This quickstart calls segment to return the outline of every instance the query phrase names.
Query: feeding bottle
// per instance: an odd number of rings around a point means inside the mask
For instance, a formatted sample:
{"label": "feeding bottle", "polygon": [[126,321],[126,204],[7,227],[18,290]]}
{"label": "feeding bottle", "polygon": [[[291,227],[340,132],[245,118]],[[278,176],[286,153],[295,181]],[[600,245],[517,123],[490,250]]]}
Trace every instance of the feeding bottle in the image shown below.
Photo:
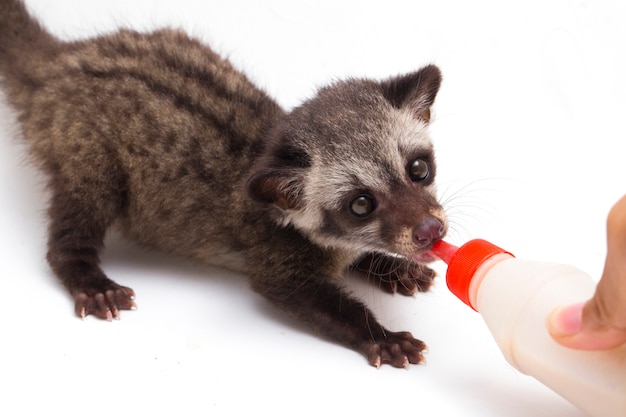
{"label": "feeding bottle", "polygon": [[532,376],[593,417],[626,417],[626,344],[614,349],[601,351],[585,351],[566,348],[554,341],[547,330],[546,321],[550,313],[558,307],[588,300],[593,296],[596,284],[588,275],[572,266],[518,259],[508,252],[486,241],[477,239],[469,242],[459,248],[442,241],[437,242],[431,252],[448,264],[446,279],[449,289],[459,298],[481,314],[507,361],[522,373]]}

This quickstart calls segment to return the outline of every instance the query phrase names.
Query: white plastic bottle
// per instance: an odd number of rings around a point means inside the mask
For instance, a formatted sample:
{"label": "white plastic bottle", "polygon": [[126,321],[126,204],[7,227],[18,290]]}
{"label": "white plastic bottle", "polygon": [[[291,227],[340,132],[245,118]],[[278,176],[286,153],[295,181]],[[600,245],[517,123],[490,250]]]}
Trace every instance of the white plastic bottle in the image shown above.
{"label": "white plastic bottle", "polygon": [[513,255],[489,242],[477,239],[469,242],[459,248],[442,241],[436,243],[431,252],[448,264],[446,279],[449,288],[459,298],[480,313],[508,362],[521,372],[534,377],[592,417],[626,417],[626,344],[612,350],[598,351],[584,351],[565,348],[554,341],[547,330],[546,321],[550,313],[559,306],[588,300],[593,296],[596,284],[588,275],[572,266],[516,259]]}

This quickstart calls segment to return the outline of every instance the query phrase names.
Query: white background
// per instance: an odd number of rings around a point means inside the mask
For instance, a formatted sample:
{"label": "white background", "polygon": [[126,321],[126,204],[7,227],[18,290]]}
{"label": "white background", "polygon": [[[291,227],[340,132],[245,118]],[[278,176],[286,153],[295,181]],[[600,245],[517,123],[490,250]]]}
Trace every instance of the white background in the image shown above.
{"label": "white background", "polygon": [[[605,218],[610,206],[626,192],[624,158],[626,99],[626,3],[619,1],[445,1],[385,2],[320,0],[294,1],[117,0],[27,0],[27,4],[51,31],[67,40],[90,36],[126,26],[143,30],[169,25],[181,26],[225,54],[288,109],[313,94],[316,88],[334,79],[350,76],[382,78],[435,62],[445,74],[432,127],[439,163],[439,190],[453,224],[448,240],[458,244],[474,237],[484,237],[514,252],[518,257],[570,263],[599,278],[605,253]],[[441,277],[432,292],[411,298],[384,295],[373,287],[350,282],[389,329],[410,331],[430,345],[426,364],[405,370],[369,367],[362,356],[320,338],[280,314],[249,289],[245,277],[139,249],[112,236],[103,258],[105,270],[114,280],[137,291],[138,312],[123,312],[121,322],[81,321],[73,315],[72,301],[45,264],[46,195],[35,169],[27,162],[12,114],[4,103],[0,104],[0,378],[0,416],[58,415],[73,416],[137,415],[215,416],[272,415],[427,415],[431,416],[582,417],[580,412],[534,380],[515,371],[503,359],[479,316],[449,294]]]}

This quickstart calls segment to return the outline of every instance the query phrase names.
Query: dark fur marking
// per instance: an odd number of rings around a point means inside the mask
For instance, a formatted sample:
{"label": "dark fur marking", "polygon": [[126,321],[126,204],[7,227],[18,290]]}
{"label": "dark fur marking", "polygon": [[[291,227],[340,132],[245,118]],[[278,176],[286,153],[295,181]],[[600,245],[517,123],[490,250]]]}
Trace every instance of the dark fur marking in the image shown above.
{"label": "dark fur marking", "polygon": [[283,139],[273,153],[277,160],[273,163],[279,167],[291,167],[305,169],[312,166],[312,162],[310,157],[306,151],[299,146],[288,139]]}
{"label": "dark fur marking", "polygon": [[341,236],[347,233],[346,229],[337,221],[337,217],[342,215],[335,212],[328,210],[323,210],[323,223],[320,228],[320,232],[325,235],[330,236]]}
{"label": "dark fur marking", "polygon": [[219,118],[216,114],[205,108],[202,104],[196,101],[187,95],[171,88],[161,83],[154,78],[137,71],[123,71],[119,70],[106,72],[86,68],[82,70],[91,76],[98,78],[122,79],[127,77],[139,81],[149,88],[151,91],[168,100],[176,107],[187,112],[197,114],[204,120],[210,123],[221,132],[226,134],[229,139],[229,143],[233,143],[232,148],[241,152],[245,147],[247,140],[239,137],[246,134],[234,129],[232,121],[228,119],[224,120]]}

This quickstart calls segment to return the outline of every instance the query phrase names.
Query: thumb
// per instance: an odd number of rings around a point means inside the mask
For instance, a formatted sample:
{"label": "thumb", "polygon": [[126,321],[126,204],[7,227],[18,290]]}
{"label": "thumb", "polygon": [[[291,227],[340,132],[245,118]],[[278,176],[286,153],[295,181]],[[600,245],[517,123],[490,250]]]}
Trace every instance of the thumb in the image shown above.
{"label": "thumb", "polygon": [[548,318],[547,325],[549,331],[553,338],[558,340],[564,338],[570,337],[580,332],[582,325],[582,314],[584,303],[579,303],[560,307],[553,311]]}
{"label": "thumb", "polygon": [[560,307],[553,311],[549,316],[546,324],[549,332],[553,339],[563,346],[575,349],[586,350],[602,350],[611,349],[620,346],[626,342],[626,333],[622,330],[605,326],[601,320],[597,319],[595,303],[594,298],[584,303],[579,303]]}

